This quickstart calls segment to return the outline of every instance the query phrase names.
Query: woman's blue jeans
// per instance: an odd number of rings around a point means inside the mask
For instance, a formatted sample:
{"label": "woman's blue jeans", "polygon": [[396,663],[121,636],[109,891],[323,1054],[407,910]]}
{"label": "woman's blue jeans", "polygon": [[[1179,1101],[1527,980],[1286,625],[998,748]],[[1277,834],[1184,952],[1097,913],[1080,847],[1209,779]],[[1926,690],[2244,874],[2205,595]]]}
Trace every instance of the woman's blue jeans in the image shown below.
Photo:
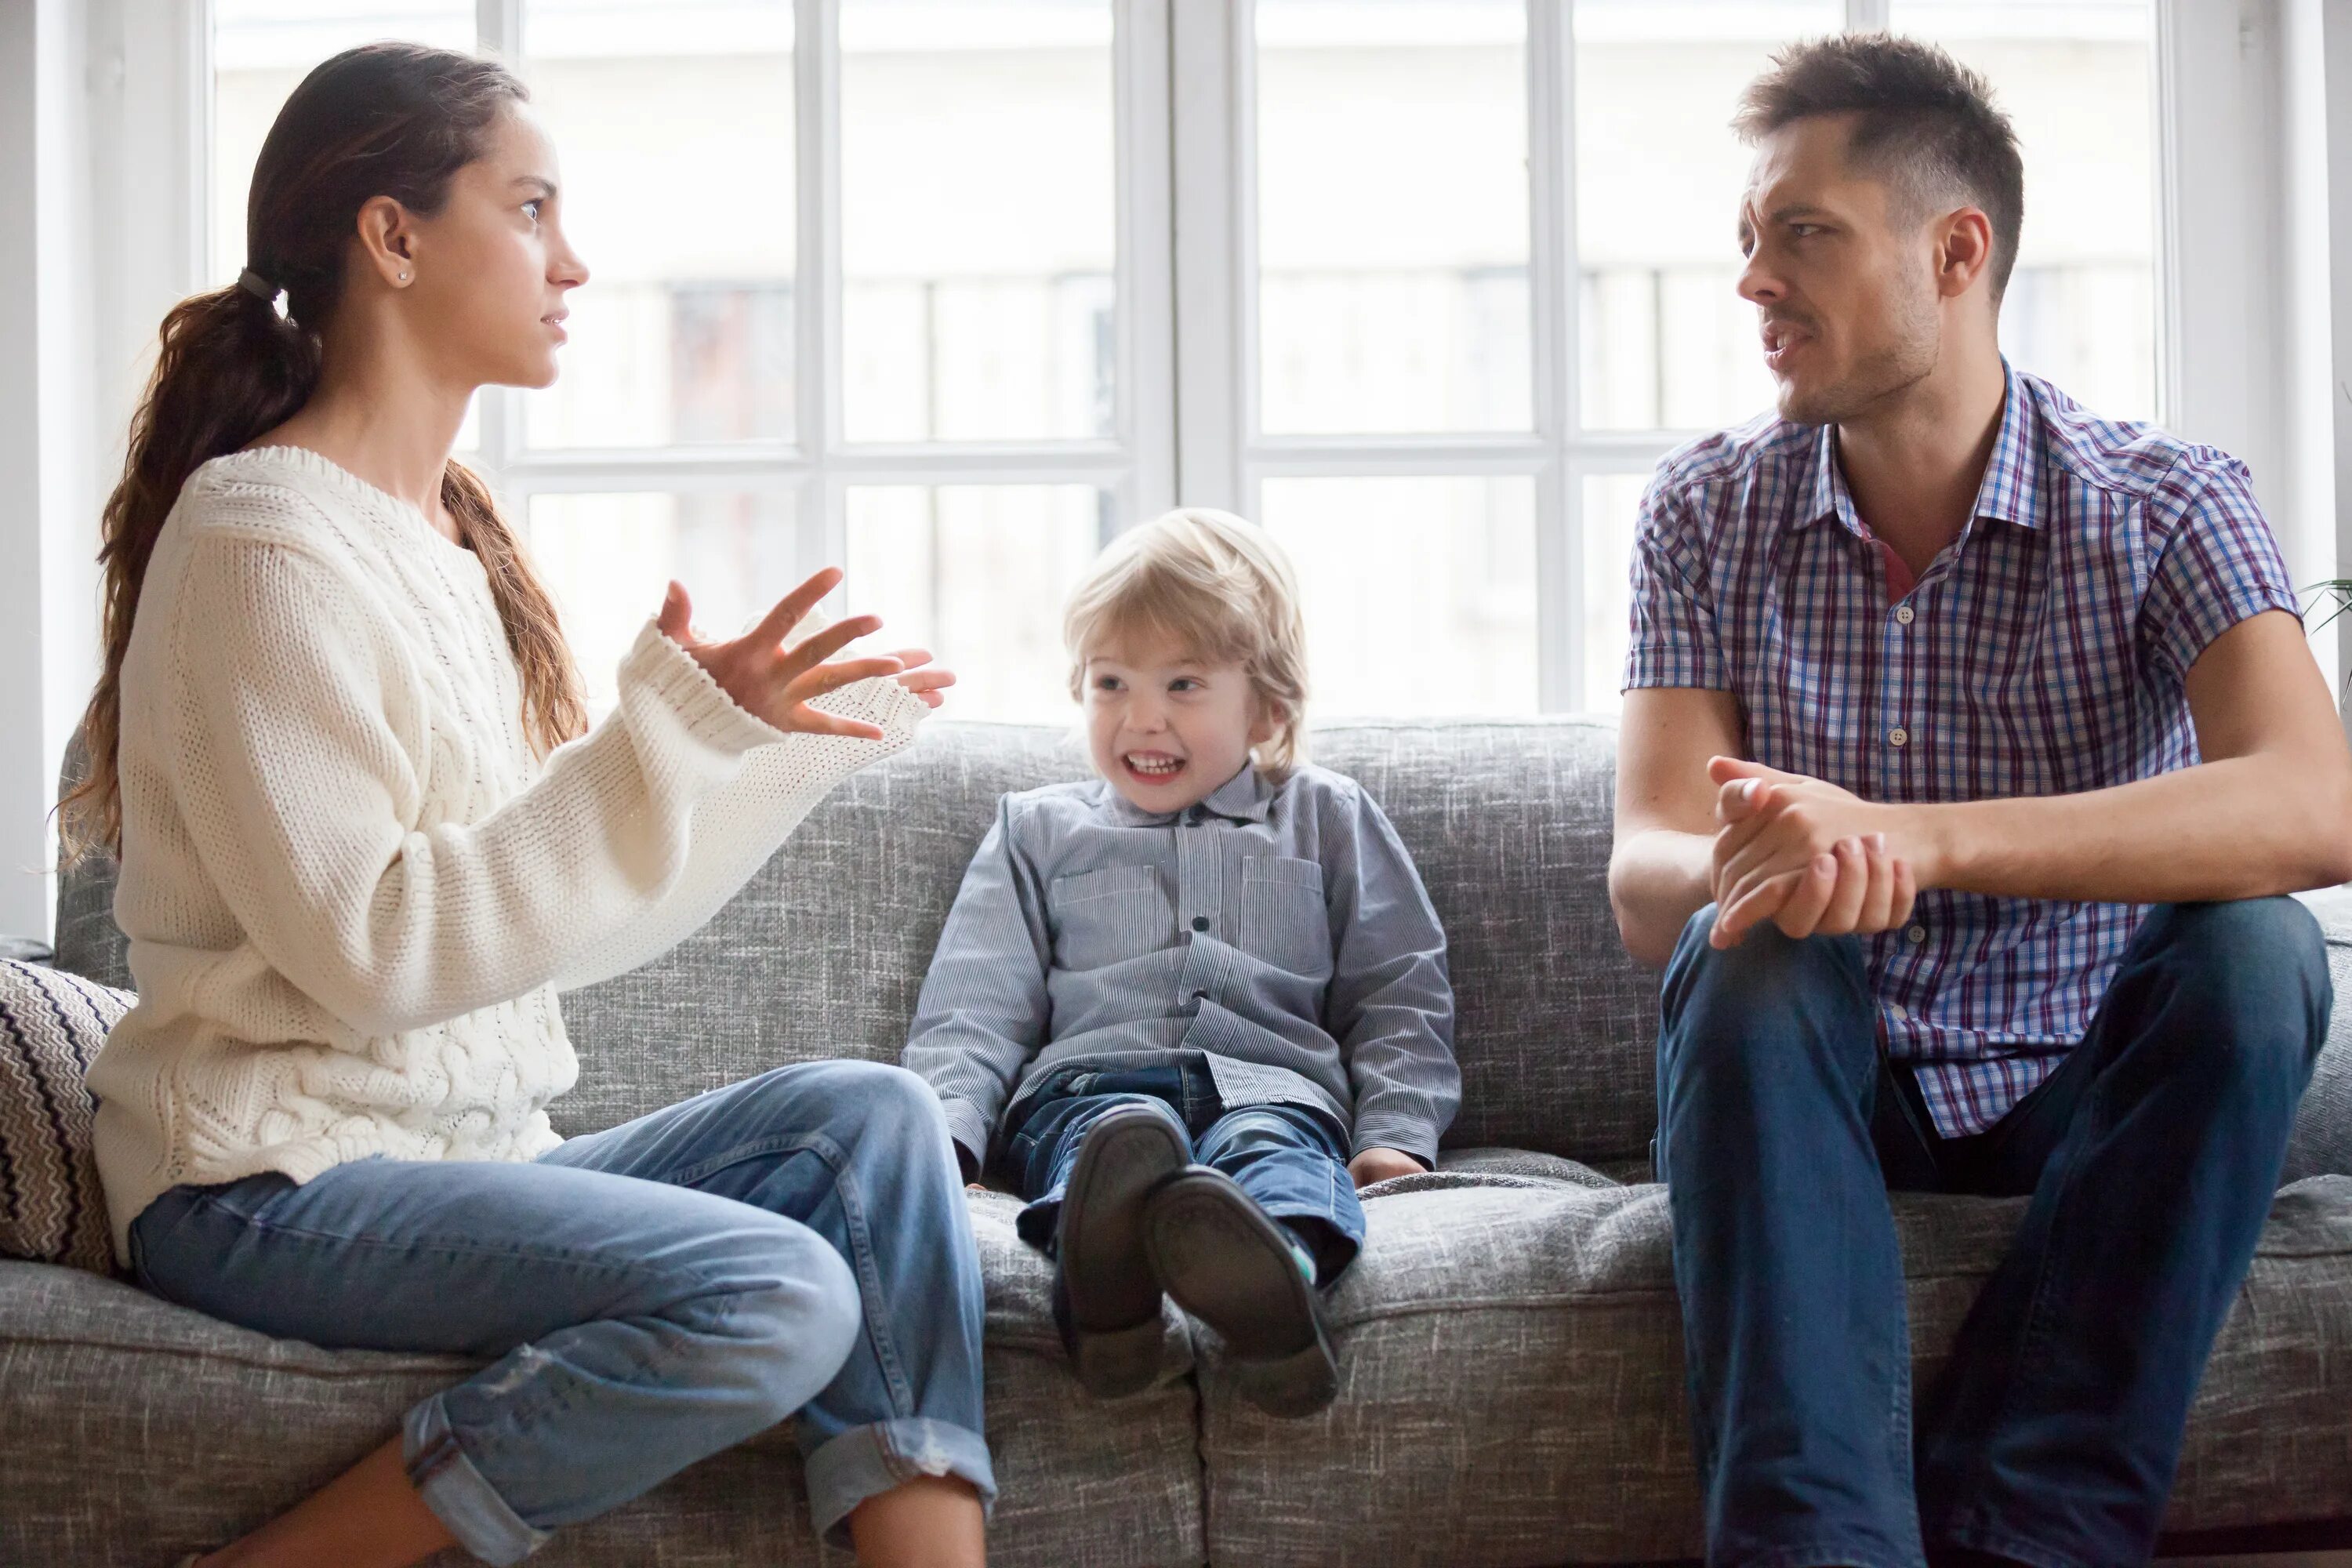
{"label": "woman's blue jeans", "polygon": [[585,1520],[643,1492],[690,1464],[796,1415],[816,1528],[845,1545],[845,1518],[861,1501],[920,1475],[960,1477],[992,1503],[995,1487],[982,1432],[981,1274],[953,1151],[933,1091],[898,1067],[840,1060],[783,1068],[562,1145],[536,1163],[354,1161],[299,1185],[276,1173],[165,1193],[133,1222],[131,1245],[140,1281],[162,1297],[257,1331],[331,1347],[473,1354],[493,1364],[411,1409],[402,1423],[404,1462],[424,1500],[468,1552],[494,1564],[519,1562],[560,1526]]}
{"label": "woman's blue jeans", "polygon": [[[1712,905],[1686,927],[1664,979],[1658,1067],[1661,1168],[1667,1182],[1710,1564],[1911,1568],[1947,1548],[1974,1549],[2043,1568],[2112,1568],[2152,1555],[2195,1386],[2251,1259],[2279,1178],[2294,1110],[2326,1037],[2332,987],[2316,922],[2292,899],[2157,906],[2136,935],[2086,1035],[2044,1083],[1986,1134],[1938,1142],[1883,1061],[1858,939],[1790,940],[1768,923],[1726,952],[1709,948]],[[1950,1363],[1914,1425],[1903,1267],[1885,1194],[1889,1186],[2031,1197],[2020,1229],[1961,1328]]]}

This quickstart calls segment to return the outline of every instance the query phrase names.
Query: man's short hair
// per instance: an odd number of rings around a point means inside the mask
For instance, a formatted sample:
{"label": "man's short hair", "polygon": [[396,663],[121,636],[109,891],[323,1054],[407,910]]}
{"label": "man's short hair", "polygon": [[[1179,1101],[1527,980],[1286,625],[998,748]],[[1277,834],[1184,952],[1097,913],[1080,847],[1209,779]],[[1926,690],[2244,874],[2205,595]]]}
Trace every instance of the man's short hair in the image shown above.
{"label": "man's short hair", "polygon": [[1995,106],[1986,79],[1935,45],[1884,33],[1839,35],[1793,45],[1773,55],[1771,68],[1747,88],[1732,126],[1750,144],[1798,120],[1827,115],[1854,114],[1846,156],[1856,166],[1887,177],[1906,210],[1924,217],[1937,204],[1958,197],[1986,212],[1992,230],[1990,295],[1998,306],[2014,263],[2022,218],[2023,182],[2021,154],[2010,119]]}

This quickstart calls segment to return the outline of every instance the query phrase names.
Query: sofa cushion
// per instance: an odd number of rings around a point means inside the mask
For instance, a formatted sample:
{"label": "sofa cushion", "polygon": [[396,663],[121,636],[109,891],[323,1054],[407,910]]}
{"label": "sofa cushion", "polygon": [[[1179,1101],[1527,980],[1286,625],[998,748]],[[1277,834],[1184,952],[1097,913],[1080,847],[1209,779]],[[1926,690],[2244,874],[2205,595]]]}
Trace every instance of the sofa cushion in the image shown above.
{"label": "sofa cushion", "polygon": [[[217,1545],[298,1500],[384,1439],[408,1405],[467,1373],[475,1363],[456,1357],[326,1350],[249,1332],[163,1302],[121,1281],[29,1263],[0,1266],[0,1561],[73,1567],[169,1563],[179,1553]],[[1070,1372],[1049,1316],[1049,1266],[1013,1234],[1013,1199],[973,1194],[973,1220],[988,1288],[984,1362],[989,1432],[1001,1492],[990,1557],[1002,1564],[1176,1564],[1200,1562],[1202,1506],[1189,1341],[1171,1313],[1160,1384],[1138,1397],[1108,1405],[1087,1397]],[[633,1568],[717,1568],[719,1564],[847,1563],[845,1554],[820,1552],[811,1532],[796,1446],[782,1427],[693,1467],[641,1499],[559,1534],[533,1564],[626,1564]]]}
{"label": "sofa cushion", "polygon": [[[1317,733],[1318,760],[1362,780],[1396,822],[1447,929],[1465,1094],[1449,1144],[1507,1144],[1594,1160],[1632,1158],[1645,1151],[1654,1119],[1654,982],[1633,967],[1617,942],[1606,897],[1613,730],[1591,720],[1364,725]],[[563,1012],[583,1059],[580,1086],[554,1110],[559,1131],[596,1129],[782,1062],[844,1055],[895,1061],[949,906],[1002,793],[1085,774],[1085,760],[1064,730],[939,722],[909,751],[852,777],[826,799],[728,908],[663,958],[630,974],[566,995]]]}
{"label": "sofa cushion", "polygon": [[[1615,728],[1603,721],[1563,719],[1363,724],[1316,731],[1317,759],[1363,782],[1396,822],[1447,928],[1465,1094],[1450,1144],[1508,1144],[1599,1161],[1638,1158],[1652,1131],[1655,987],[1621,952],[1606,899]],[[669,953],[635,973],[566,995],[562,1010],[583,1062],[580,1086],[553,1110],[559,1131],[596,1130],[783,1062],[842,1056],[896,1061],[944,916],[1002,793],[1087,775],[1085,754],[1067,729],[933,721],[913,749],[854,776],[832,794],[724,910]],[[112,867],[97,859],[68,871],[60,884],[58,963],[99,980],[125,984],[121,938],[110,921]]]}
{"label": "sofa cushion", "polygon": [[[1331,1409],[1307,1423],[1270,1420],[1237,1398],[1221,1348],[1205,1330],[1198,1335],[1212,1561],[1258,1564],[1378,1565],[1430,1561],[1429,1542],[1444,1542],[1449,1565],[1655,1561],[1698,1556],[1701,1545],[1664,1189],[1654,1185],[1607,1187],[1507,1173],[1488,1185],[1379,1192],[1367,1200],[1368,1246],[1330,1299],[1342,1389]],[[2217,1345],[2193,1413],[2168,1527],[2183,1531],[2352,1516],[2352,1178],[2319,1176],[2281,1193],[2242,1297]],[[1932,1380],[1981,1283],[2006,1246],[2024,1202],[1904,1195],[1894,1205],[1906,1260],[1916,1380]]]}
{"label": "sofa cushion", "polygon": [[0,959],[0,1256],[110,1272],[113,1265],[108,1220],[90,1143],[95,1104],[85,1083],[87,1070],[110,1029],[136,999],[131,994],[100,985],[73,973],[9,959]]}

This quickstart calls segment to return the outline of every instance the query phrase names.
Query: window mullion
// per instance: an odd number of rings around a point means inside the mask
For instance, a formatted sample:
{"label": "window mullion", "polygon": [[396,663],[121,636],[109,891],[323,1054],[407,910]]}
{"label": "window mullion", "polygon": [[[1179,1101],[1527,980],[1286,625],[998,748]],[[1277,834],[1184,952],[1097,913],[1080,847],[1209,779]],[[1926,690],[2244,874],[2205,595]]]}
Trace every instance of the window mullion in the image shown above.
{"label": "window mullion", "polygon": [[1891,0],[1845,0],[1845,26],[1847,31],[1859,32],[1885,31],[1890,27]]}
{"label": "window mullion", "polygon": [[1534,398],[1537,431],[1554,451],[1536,482],[1536,524],[1538,708],[1553,712],[1573,707],[1580,698],[1576,655],[1581,640],[1574,584],[1576,498],[1563,474],[1563,456],[1580,422],[1577,368],[1580,292],[1575,204],[1574,49],[1571,0],[1529,0],[1528,17],[1531,275],[1535,330]]}
{"label": "window mullion", "polygon": [[1240,297],[1251,248],[1244,245],[1239,184],[1244,159],[1236,74],[1249,17],[1231,5],[1185,3],[1170,5],[1170,96],[1174,330],[1174,411],[1177,500],[1188,505],[1246,508],[1240,444],[1244,380],[1253,369],[1243,362]]}
{"label": "window mullion", "polygon": [[826,466],[842,444],[840,310],[840,89],[839,0],[796,0],[794,56],[796,249],[795,303],[795,441],[811,465],[810,478],[800,492],[806,504],[796,509],[799,565],[808,571],[843,555],[839,488],[826,482]]}
{"label": "window mullion", "polygon": [[[503,498],[516,520],[525,519],[529,498],[514,488],[511,475],[522,448],[523,405],[521,389],[491,385],[478,393],[479,454],[488,484]],[[476,0],[477,36],[481,50],[508,61],[519,72],[523,67],[523,0]]]}

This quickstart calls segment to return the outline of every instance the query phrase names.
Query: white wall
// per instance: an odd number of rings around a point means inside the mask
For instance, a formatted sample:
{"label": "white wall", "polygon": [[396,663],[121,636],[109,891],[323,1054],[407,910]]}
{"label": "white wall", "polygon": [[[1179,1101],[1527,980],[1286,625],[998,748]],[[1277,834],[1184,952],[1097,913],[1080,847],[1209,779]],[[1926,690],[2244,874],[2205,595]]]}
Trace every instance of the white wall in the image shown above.
{"label": "white wall", "polygon": [[[43,884],[25,869],[45,864],[40,773],[45,752],[40,542],[39,302],[36,289],[38,225],[22,220],[0,223],[0,931],[34,936],[48,930]],[[38,212],[37,110],[38,41],[47,5],[0,5],[0,213],[31,216]]]}
{"label": "white wall", "polygon": [[[138,22],[154,23],[169,0],[136,0],[121,11],[64,0],[17,0],[0,6],[0,212],[10,216],[0,226],[0,932],[47,937],[53,925],[55,841],[50,816],[58,763],[96,679],[100,611],[98,509],[120,459],[121,436],[142,372],[143,337],[134,341],[99,308],[99,301],[141,298],[149,327],[184,286],[185,268],[132,286],[163,251],[149,226],[160,208],[120,177],[100,184],[91,174],[119,145],[122,106],[142,91],[151,107],[158,77],[126,70],[124,43]],[[132,46],[153,51],[153,33]]]}

